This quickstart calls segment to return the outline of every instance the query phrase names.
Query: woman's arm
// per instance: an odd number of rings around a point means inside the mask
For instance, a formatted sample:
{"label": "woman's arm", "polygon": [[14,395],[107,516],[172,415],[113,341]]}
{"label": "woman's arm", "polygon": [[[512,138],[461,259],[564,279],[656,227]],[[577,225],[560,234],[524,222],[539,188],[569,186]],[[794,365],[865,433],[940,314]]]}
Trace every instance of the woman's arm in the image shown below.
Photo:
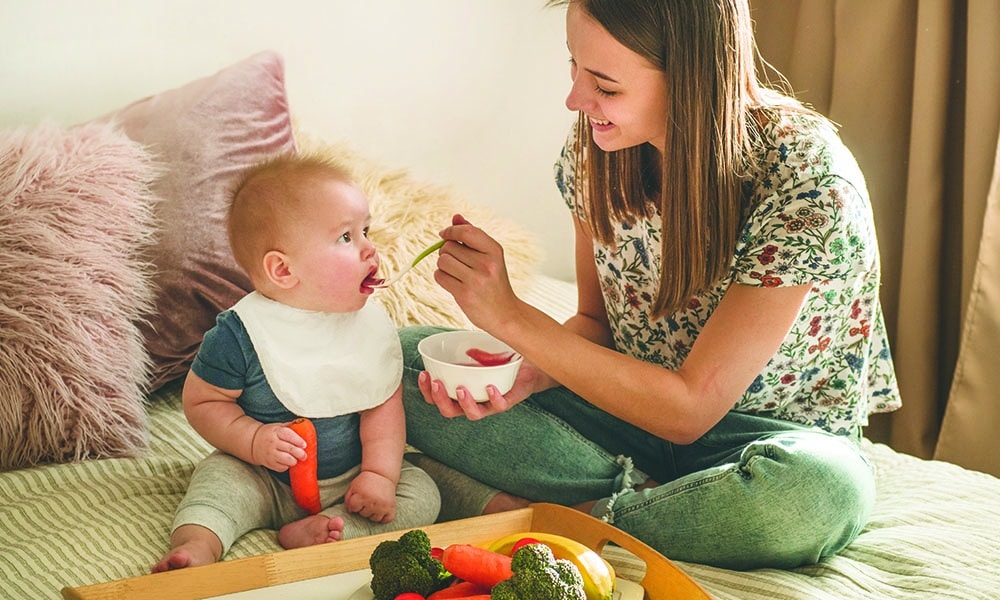
{"label": "woman's arm", "polygon": [[[683,366],[677,372],[630,357],[607,347],[611,335],[590,337],[597,329],[579,324],[600,322],[590,316],[601,295],[589,265],[581,270],[581,306],[572,328],[563,326],[516,297],[510,289],[499,245],[477,228],[460,223],[441,232],[444,238],[460,242],[441,249],[450,255],[439,258],[438,282],[451,292],[472,322],[510,345],[543,372],[597,406],[653,434],[676,443],[692,443],[712,427],[730,410],[770,359],[790,329],[810,287],[760,288],[735,285],[728,291],[702,331]],[[578,240],[577,263],[585,263]]]}
{"label": "woman's arm", "polygon": [[593,252],[593,239],[589,227],[580,218],[574,218],[575,248],[575,266],[577,289],[577,313],[568,319],[565,324],[568,329],[589,340],[604,347],[613,348],[614,343],[601,288]]}

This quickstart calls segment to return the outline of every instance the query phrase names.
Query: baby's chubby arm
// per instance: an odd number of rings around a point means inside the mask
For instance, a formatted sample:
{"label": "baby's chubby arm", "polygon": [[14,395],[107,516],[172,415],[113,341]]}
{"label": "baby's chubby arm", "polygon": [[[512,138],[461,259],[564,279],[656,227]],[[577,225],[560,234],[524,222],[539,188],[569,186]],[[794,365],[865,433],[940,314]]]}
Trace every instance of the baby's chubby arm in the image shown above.
{"label": "baby's chubby arm", "polygon": [[399,480],[405,441],[405,416],[402,403],[402,387],[400,386],[387,401],[376,407],[362,412],[360,418],[360,433],[362,445],[362,457],[361,472],[352,482],[345,496],[345,504],[349,510],[376,522],[391,522],[395,516],[396,487]]}
{"label": "baby's chubby arm", "polygon": [[185,416],[192,426],[202,437],[216,448],[251,464],[264,466],[275,471],[282,472],[306,457],[304,440],[286,425],[281,423],[263,424],[247,415],[236,401],[243,390],[227,390],[208,383],[191,370],[185,381],[182,393],[182,399]]}

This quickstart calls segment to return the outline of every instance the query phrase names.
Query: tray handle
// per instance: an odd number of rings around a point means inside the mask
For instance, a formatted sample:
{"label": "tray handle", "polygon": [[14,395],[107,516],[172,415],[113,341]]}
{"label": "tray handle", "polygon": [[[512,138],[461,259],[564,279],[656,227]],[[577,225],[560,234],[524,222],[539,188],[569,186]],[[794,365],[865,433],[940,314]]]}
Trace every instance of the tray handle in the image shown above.
{"label": "tray handle", "polygon": [[641,583],[645,589],[648,600],[711,600],[711,596],[688,575],[667,558],[646,544],[621,530],[586,514],[560,505],[544,503],[534,503],[530,507],[533,511],[532,528],[572,538],[599,552],[610,542],[634,554],[645,563],[646,571]]}

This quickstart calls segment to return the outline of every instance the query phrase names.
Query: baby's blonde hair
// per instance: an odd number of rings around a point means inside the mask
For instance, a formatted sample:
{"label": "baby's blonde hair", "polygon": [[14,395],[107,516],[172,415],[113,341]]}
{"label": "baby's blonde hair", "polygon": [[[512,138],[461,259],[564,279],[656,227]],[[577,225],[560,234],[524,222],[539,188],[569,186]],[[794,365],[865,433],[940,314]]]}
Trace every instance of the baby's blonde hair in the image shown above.
{"label": "baby's blonde hair", "polygon": [[292,225],[308,217],[303,206],[311,186],[320,180],[352,181],[350,174],[344,166],[329,158],[321,155],[289,153],[276,156],[247,168],[238,179],[232,190],[227,215],[227,233],[233,255],[237,263],[255,283],[263,277],[262,259],[270,250],[281,250]]}

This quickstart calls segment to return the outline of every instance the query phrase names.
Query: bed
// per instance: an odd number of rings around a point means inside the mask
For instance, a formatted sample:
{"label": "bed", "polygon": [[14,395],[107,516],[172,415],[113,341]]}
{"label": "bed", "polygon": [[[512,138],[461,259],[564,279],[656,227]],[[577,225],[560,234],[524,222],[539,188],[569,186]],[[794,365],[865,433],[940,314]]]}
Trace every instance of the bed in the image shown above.
{"label": "bed", "polygon": [[[225,242],[197,236],[211,234],[207,197],[179,184],[195,179],[201,185],[210,178],[191,175],[192,164],[213,163],[214,173],[231,174],[234,160],[254,160],[262,153],[288,150],[329,152],[348,163],[372,200],[375,223],[383,226],[379,246],[389,272],[416,253],[428,240],[416,234],[462,210],[503,240],[515,287],[527,299],[557,319],[570,315],[576,306],[574,285],[536,273],[537,251],[529,234],[439,187],[357,156],[348,146],[317,139],[292,124],[283,91],[281,57],[265,52],[222,72],[72,128],[46,124],[0,136],[0,256],[17,256],[24,245],[4,234],[24,221],[51,173],[73,171],[75,179],[61,183],[74,203],[87,194],[78,179],[120,178],[128,166],[134,186],[112,186],[120,204],[128,204],[118,228],[85,231],[83,218],[61,224],[54,251],[74,252],[27,266],[0,257],[0,262],[0,386],[0,540],[0,598],[33,600],[59,597],[61,589],[143,575],[167,548],[171,518],[194,466],[210,448],[187,424],[180,407],[180,381],[192,349],[184,330],[194,335],[230,297],[211,297],[222,289],[238,295],[246,284],[230,272],[176,282],[156,278],[165,271],[186,269],[175,253],[196,241],[199,270]],[[871,520],[857,540],[837,556],[800,569],[738,572],[685,563],[676,563],[715,599],[1000,598],[1000,479],[943,462],[922,460],[865,440],[864,451],[877,467],[878,500]],[[398,324],[427,323],[467,326],[453,304],[431,281],[424,264],[410,274],[403,289],[379,297]],[[64,297],[49,312],[72,310],[59,324],[45,323],[46,313],[27,309],[44,300],[35,287],[23,289],[25,267],[36,281],[42,268],[58,270],[68,260],[74,269],[63,279],[51,278]],[[240,539],[224,560],[280,551],[275,532],[261,530]],[[55,450],[23,458],[54,413],[60,413],[66,430]],[[31,318],[33,327],[56,340],[35,353],[18,331]],[[606,557],[624,577],[642,568],[629,554],[608,547]],[[217,113],[222,110],[242,113],[241,138],[216,130],[236,122]],[[77,148],[73,161],[61,156],[43,169],[38,155]],[[109,149],[140,157],[131,163],[94,157]],[[82,305],[92,287],[105,287],[115,294]],[[209,111],[210,123],[198,122],[207,98],[226,105]],[[220,140],[239,139],[244,151],[218,150]],[[102,223],[110,221],[116,205],[97,204]],[[132,256],[113,273],[102,272],[100,265]],[[58,358],[75,370],[73,376],[51,371]],[[39,381],[54,381],[59,393],[30,387]],[[118,245],[91,253],[93,244],[113,238]],[[33,185],[12,188],[3,182],[19,176]],[[194,304],[181,302],[200,286],[205,286]],[[90,337],[73,338],[77,321],[91,325],[79,328]],[[84,385],[103,366],[105,379]],[[74,286],[82,270],[88,275],[79,291]],[[121,195],[145,199],[139,207]],[[268,102],[268,107],[244,106],[248,102]],[[157,229],[151,237],[136,227]],[[192,120],[188,131],[176,124]]]}

